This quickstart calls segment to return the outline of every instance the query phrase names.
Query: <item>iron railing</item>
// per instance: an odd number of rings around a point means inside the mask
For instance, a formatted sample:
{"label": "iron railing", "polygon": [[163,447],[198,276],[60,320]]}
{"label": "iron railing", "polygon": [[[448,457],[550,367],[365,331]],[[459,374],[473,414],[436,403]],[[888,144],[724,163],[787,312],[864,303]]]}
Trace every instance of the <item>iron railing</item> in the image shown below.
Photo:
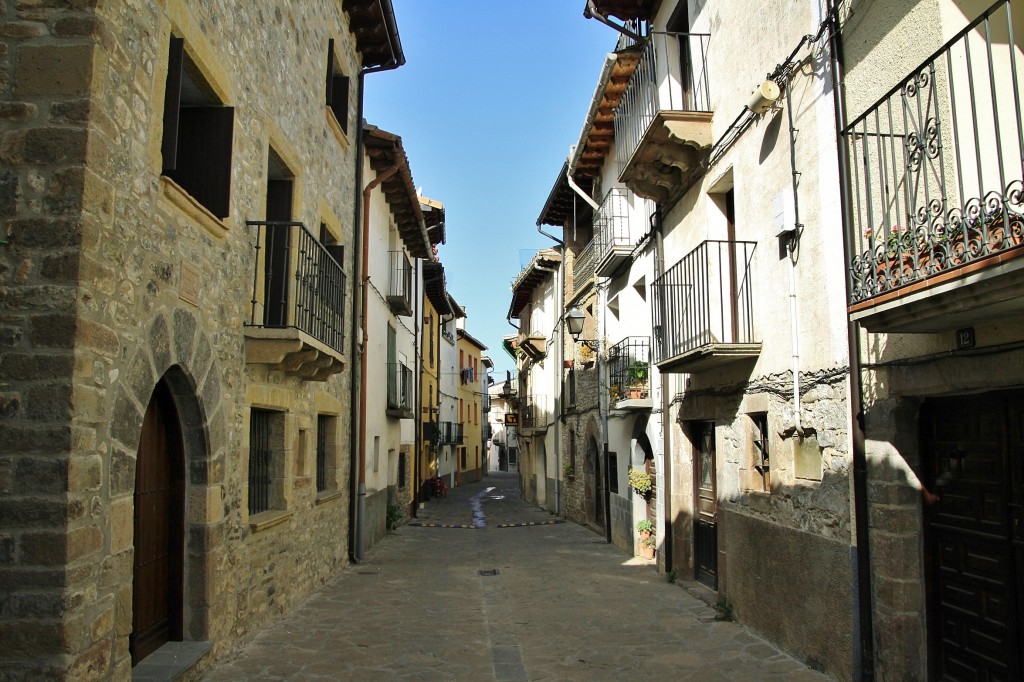
{"label": "iron railing", "polygon": [[912,72],[841,133],[849,153],[851,170],[851,279],[851,303],[863,301],[935,275],[1017,247],[1024,242],[1024,140],[1020,93],[1021,35],[1015,35],[1010,1],[997,2]]}
{"label": "iron railing", "polygon": [[546,426],[550,417],[547,396],[538,394],[532,394],[525,397],[522,403],[520,413],[520,428],[540,428]]}
{"label": "iron railing", "polygon": [[650,397],[650,337],[629,336],[609,348],[608,353],[609,377],[609,397],[612,402],[628,399],[641,399]]}
{"label": "iron railing", "polygon": [[317,422],[316,476],[316,488],[317,492],[324,492],[327,488],[327,438],[330,422],[330,418],[323,415],[318,415]]}
{"label": "iron railing", "polygon": [[707,71],[707,51],[710,34],[652,32],[639,62],[616,109],[614,122],[616,149],[620,167],[630,159],[658,111],[684,111],[711,112],[709,83]]}
{"label": "iron railing", "polygon": [[401,250],[389,251],[389,279],[387,300],[395,314],[408,316],[412,314],[413,289],[413,270],[409,259],[405,252]]}
{"label": "iron railing", "polygon": [[256,227],[255,246],[256,253],[250,315],[248,326],[274,328],[296,328],[340,353],[344,348],[344,314],[346,278],[341,266],[321,243],[299,222],[247,221],[247,225]]}
{"label": "iron railing", "polygon": [[[634,246],[643,233],[650,228],[651,219],[656,209],[656,205],[653,201],[636,197],[643,204],[637,209],[630,204],[631,192],[624,188],[614,188],[608,191],[594,216],[593,227],[594,231],[595,261],[600,264],[612,249],[628,249]],[[635,222],[639,225],[635,229],[631,226]]]}
{"label": "iron railing", "polygon": [[573,290],[574,294],[582,289],[589,281],[593,279],[595,271],[597,249],[595,240],[591,240],[576,256],[573,262]]}
{"label": "iron railing", "polygon": [[597,251],[597,260],[601,261],[610,249],[617,247],[628,247],[633,244],[630,227],[630,211],[628,190],[620,188],[613,188],[607,192],[597,212],[595,212],[593,224],[594,232],[594,240]]}
{"label": "iron railing", "polygon": [[654,281],[652,310],[654,331],[653,356],[657,363],[706,345],[754,343],[751,269],[756,242],[707,240],[701,244]]}
{"label": "iron railing", "polygon": [[403,363],[399,362],[390,362],[387,368],[387,409],[412,410],[413,406],[413,389],[412,370]]}
{"label": "iron railing", "polygon": [[271,509],[272,466],[273,452],[271,442],[271,411],[252,408],[250,415],[249,461],[248,472],[248,511],[251,516]]}
{"label": "iron railing", "polygon": [[463,444],[463,424],[445,421],[433,421],[424,423],[424,437],[426,441],[437,446],[456,444],[455,445]]}

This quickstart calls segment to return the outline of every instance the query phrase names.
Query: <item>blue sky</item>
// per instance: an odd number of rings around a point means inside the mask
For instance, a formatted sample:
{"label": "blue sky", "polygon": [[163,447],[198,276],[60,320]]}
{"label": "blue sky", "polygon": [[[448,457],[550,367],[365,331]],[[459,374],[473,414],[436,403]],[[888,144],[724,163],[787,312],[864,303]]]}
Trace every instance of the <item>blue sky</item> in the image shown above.
{"label": "blue sky", "polygon": [[510,303],[510,283],[532,251],[554,244],[536,231],[536,221],[571,145],[577,141],[606,53],[613,49],[618,34],[609,27],[583,17],[584,0],[393,0],[399,33],[408,63],[399,69],[366,76],[365,117],[369,123],[402,137],[415,183],[425,196],[445,203],[448,242],[439,249],[450,293],[468,310],[467,331],[487,345],[498,376],[513,368],[513,361],[501,348],[501,338],[515,330],[504,320]]}

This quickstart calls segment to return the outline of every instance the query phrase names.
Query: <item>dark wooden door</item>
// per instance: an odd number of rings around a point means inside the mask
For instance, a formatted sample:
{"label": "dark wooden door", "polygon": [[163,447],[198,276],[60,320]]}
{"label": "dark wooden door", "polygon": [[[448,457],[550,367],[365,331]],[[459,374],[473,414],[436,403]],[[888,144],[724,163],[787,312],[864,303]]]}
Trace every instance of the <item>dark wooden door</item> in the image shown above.
{"label": "dark wooden door", "polygon": [[[269,327],[277,327],[288,326],[288,298],[291,227],[285,224],[267,224],[266,231],[264,262],[265,272],[265,315],[264,324]],[[267,186],[266,220],[282,223],[291,221],[291,210],[293,183],[291,179],[269,179]]]}
{"label": "dark wooden door", "polygon": [[1021,505],[1022,491],[1021,461],[1024,394],[991,394],[927,401],[922,413],[924,484],[939,499],[925,508],[930,667],[933,680],[1021,680],[1022,564]]}
{"label": "dark wooden door", "polygon": [[133,665],[168,641],[180,641],[183,636],[183,588],[184,472],[181,434],[172,398],[164,383],[159,382],[145,414],[137,458],[134,503],[135,514],[134,521],[133,629],[130,639],[130,649]]}
{"label": "dark wooden door", "polygon": [[694,529],[695,579],[717,591],[717,508],[714,422],[696,422],[693,427],[694,459],[695,508]]}

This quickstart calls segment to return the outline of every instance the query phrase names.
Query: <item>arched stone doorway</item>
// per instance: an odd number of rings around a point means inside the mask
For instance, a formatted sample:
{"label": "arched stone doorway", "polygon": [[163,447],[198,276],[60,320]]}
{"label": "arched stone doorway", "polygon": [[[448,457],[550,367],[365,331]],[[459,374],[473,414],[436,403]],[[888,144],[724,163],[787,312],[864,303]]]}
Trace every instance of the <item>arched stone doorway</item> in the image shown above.
{"label": "arched stone doorway", "polygon": [[133,665],[166,643],[183,640],[184,606],[185,459],[181,423],[174,400],[166,380],[161,379],[155,387],[144,416],[136,463],[134,510],[133,623],[129,644]]}

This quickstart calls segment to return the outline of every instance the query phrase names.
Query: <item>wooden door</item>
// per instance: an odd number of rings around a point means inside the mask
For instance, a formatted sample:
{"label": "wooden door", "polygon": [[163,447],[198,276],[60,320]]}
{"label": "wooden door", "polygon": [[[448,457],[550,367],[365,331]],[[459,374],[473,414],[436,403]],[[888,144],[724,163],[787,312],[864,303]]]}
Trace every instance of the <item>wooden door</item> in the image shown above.
{"label": "wooden door", "polygon": [[926,487],[939,498],[925,507],[925,522],[930,670],[933,680],[1021,680],[1022,558],[1024,546],[1020,516],[1024,480],[1021,475],[1022,433],[1024,398],[1021,394],[992,394],[927,401],[922,412],[922,449]]}
{"label": "wooden door", "polygon": [[717,508],[715,446],[715,422],[696,422],[693,426],[695,505],[694,531],[695,579],[717,591]]}
{"label": "wooden door", "polygon": [[180,641],[183,637],[184,486],[184,472],[182,442],[178,419],[170,393],[162,381],[156,387],[145,415],[137,458],[134,503],[134,541],[135,547],[133,585],[133,628],[129,643],[133,666],[168,641]]}

